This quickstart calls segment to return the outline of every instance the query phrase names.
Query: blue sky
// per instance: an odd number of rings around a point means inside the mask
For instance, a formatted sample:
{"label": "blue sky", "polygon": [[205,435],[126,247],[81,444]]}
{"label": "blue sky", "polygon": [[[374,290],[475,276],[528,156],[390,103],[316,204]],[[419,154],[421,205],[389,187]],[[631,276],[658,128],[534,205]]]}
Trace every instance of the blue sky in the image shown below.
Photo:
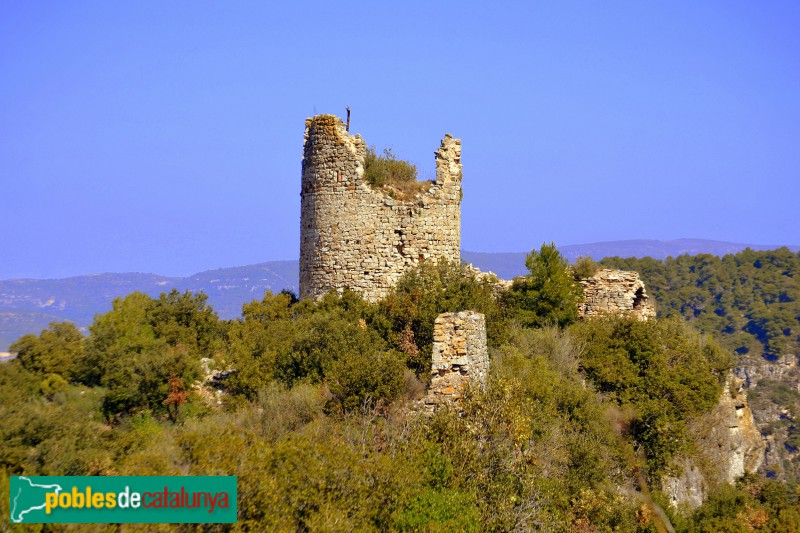
{"label": "blue sky", "polygon": [[433,178],[433,153],[445,131],[463,139],[462,248],[477,251],[525,251],[551,240],[560,245],[638,238],[666,239],[692,237],[762,244],[800,244],[800,31],[800,2],[726,2],[404,2],[400,3],[302,2],[5,2],[0,5],[0,194],[2,205],[0,278],[61,276],[100,272],[142,271],[181,276],[207,269],[299,256],[299,191],[304,119],[316,113],[343,114],[347,104],[353,109],[352,128],[378,149],[386,147],[417,164],[422,178]]}

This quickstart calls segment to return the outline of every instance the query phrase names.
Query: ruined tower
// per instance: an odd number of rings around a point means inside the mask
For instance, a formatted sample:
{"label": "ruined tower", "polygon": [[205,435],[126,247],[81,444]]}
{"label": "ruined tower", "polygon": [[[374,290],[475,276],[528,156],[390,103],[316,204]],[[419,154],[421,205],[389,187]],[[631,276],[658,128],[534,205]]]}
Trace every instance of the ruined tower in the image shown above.
{"label": "ruined tower", "polygon": [[460,262],[461,141],[447,134],[436,152],[436,178],[427,189],[406,200],[392,198],[387,191],[372,188],[364,179],[364,164],[368,144],[358,135],[350,136],[340,118],[330,115],[319,115],[306,120],[302,172],[300,270],[300,297],[318,297],[332,289],[340,290],[351,289],[370,300],[377,300],[384,296],[408,268],[416,266],[423,262],[443,259],[453,262]]}

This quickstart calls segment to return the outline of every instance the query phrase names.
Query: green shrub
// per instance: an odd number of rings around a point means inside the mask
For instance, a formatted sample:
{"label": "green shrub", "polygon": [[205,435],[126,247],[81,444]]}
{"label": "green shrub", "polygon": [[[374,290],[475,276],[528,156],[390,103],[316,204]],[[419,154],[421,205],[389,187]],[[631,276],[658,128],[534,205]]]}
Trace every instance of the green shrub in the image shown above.
{"label": "green shrub", "polygon": [[368,148],[364,163],[364,175],[367,182],[374,187],[382,187],[385,185],[396,185],[416,181],[417,177],[417,171],[416,166],[406,161],[400,160],[393,154],[391,148],[383,149],[383,155],[378,155],[374,147]]}
{"label": "green shrub", "polygon": [[57,374],[67,381],[71,381],[76,378],[77,370],[83,351],[84,338],[76,326],[69,322],[53,322],[37,336],[31,334],[25,335],[12,344],[9,350],[17,353],[17,359],[26,369],[39,374]]}
{"label": "green shrub", "polygon": [[487,342],[494,346],[500,341],[505,327],[501,309],[494,296],[492,286],[487,282],[476,278],[474,273],[465,266],[445,261],[426,263],[415,269],[407,271],[384,300],[378,304],[378,315],[371,321],[375,327],[389,329],[382,332],[393,347],[405,353],[408,358],[408,366],[420,375],[426,374],[430,369],[430,357],[433,339],[433,328],[436,317],[441,313],[474,310],[486,314]]}
{"label": "green shrub", "polygon": [[450,531],[477,532],[482,530],[479,519],[480,515],[473,498],[467,494],[456,490],[438,489],[428,489],[419,496],[410,502],[395,521],[395,527],[401,531]]}
{"label": "green shrub", "polygon": [[224,382],[227,391],[234,396],[254,399],[276,376],[276,361],[280,354],[288,353],[297,334],[297,322],[293,316],[294,308],[291,295],[283,293],[274,295],[268,290],[262,300],[243,305],[243,319],[231,322],[228,332],[228,344],[226,354],[219,363],[222,369],[235,369]]}
{"label": "green shrub", "polygon": [[52,374],[47,374],[41,383],[41,391],[45,396],[51,397],[55,394],[65,389],[68,385],[67,381],[59,374],[51,373]]}
{"label": "green shrub", "polygon": [[415,165],[397,158],[390,149],[384,149],[383,155],[378,155],[373,147],[368,149],[364,163],[364,173],[365,181],[375,189],[385,189],[392,197],[402,200],[407,200],[430,187],[431,181],[417,181],[417,170]]}
{"label": "green shrub", "polygon": [[335,403],[344,411],[350,411],[366,404],[373,405],[381,402],[386,403],[390,402],[397,398],[404,388],[404,358],[395,351],[379,351],[374,353],[356,352],[340,358],[334,362],[328,374],[326,379]]}
{"label": "green shrub", "polygon": [[115,365],[107,369],[102,378],[102,383],[108,390],[103,402],[103,412],[110,418],[122,414],[129,414],[140,410],[147,409],[154,413],[167,414],[168,409],[165,401],[171,392],[170,379],[178,376],[184,383],[193,383],[199,376],[198,364],[187,352],[183,345],[174,348],[166,346],[157,346],[135,354],[128,354]]}
{"label": "green shrub", "polygon": [[637,413],[630,425],[630,436],[646,451],[652,473],[662,472],[674,455],[687,449],[689,442],[685,424],[689,417],[711,410],[715,406],[722,391],[722,382],[733,364],[733,356],[712,340],[702,337],[678,320],[641,321],[626,318],[586,321],[573,325],[570,331],[585,344],[579,365],[598,390],[623,407],[631,407]]}
{"label": "green shrub", "polygon": [[592,258],[588,256],[579,256],[576,261],[575,264],[571,266],[572,273],[576,279],[584,279],[589,278],[595,275],[600,266],[598,263],[594,262]]}
{"label": "green shrub", "polygon": [[376,353],[385,350],[385,342],[376,332],[361,322],[334,310],[329,312],[321,312],[299,319],[297,323],[297,332],[288,349],[278,355],[275,361],[276,369],[276,377],[286,385],[291,386],[302,380],[307,380],[313,383],[321,382],[338,360],[354,358],[365,361]]}

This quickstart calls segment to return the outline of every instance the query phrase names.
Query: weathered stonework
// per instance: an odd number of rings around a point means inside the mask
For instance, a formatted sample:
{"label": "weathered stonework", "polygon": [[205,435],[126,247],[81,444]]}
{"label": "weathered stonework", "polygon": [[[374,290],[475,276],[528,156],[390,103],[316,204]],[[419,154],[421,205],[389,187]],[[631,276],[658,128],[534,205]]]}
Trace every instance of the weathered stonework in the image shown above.
{"label": "weathered stonework", "polygon": [[648,320],[656,317],[656,311],[647,294],[643,283],[636,271],[624,271],[608,269],[600,269],[594,276],[580,280],[584,293],[584,302],[579,305],[579,317],[591,317],[609,315],[624,315],[628,314],[640,320]]}
{"label": "weathered stonework", "polygon": [[442,313],[436,319],[434,325],[434,338],[431,370],[432,378],[424,404],[432,407],[438,404],[458,402],[467,386],[484,386],[489,366],[489,361],[486,338],[485,315],[472,311],[462,311],[455,313]]}
{"label": "weathered stonework", "polygon": [[328,291],[350,289],[373,301],[385,296],[406,270],[423,262],[443,259],[460,263],[461,141],[447,134],[436,152],[436,179],[428,189],[405,201],[392,198],[387,192],[373,189],[364,179],[364,163],[368,144],[358,135],[350,136],[340,118],[330,115],[319,115],[306,120],[302,175],[301,212],[300,296],[316,298]]}

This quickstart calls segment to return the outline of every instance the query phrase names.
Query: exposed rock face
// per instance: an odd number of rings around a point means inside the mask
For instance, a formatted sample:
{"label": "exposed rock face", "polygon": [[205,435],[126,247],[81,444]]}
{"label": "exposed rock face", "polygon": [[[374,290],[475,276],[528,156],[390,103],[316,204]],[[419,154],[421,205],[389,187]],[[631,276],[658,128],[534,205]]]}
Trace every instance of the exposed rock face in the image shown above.
{"label": "exposed rock face", "polygon": [[662,491],[667,495],[672,506],[687,505],[691,508],[696,508],[700,506],[707,497],[707,482],[705,476],[697,466],[691,461],[685,458],[675,465],[680,474],[677,476],[666,476],[662,482]]}
{"label": "exposed rock face", "polygon": [[434,325],[434,339],[431,371],[432,377],[426,398],[424,400],[425,405],[432,407],[438,404],[459,401],[467,386],[484,386],[489,366],[489,359],[486,341],[485,315],[472,311],[462,311],[457,313],[442,313],[436,319]]}
{"label": "exposed rock face", "polygon": [[210,406],[215,407],[220,407],[226,394],[224,389],[225,381],[235,370],[229,368],[225,370],[214,369],[214,360],[211,358],[200,358],[201,378],[192,385],[192,389]]}
{"label": "exposed rock face", "polygon": [[744,380],[746,387],[753,388],[763,379],[792,382],[796,381],[799,373],[797,368],[798,360],[798,356],[793,354],[788,354],[777,357],[774,361],[768,361],[759,355],[743,357],[740,360],[740,365],[735,369],[736,376]]}
{"label": "exposed rock face", "polygon": [[637,272],[606,269],[600,269],[594,276],[580,280],[585,296],[583,304],[579,305],[579,317],[591,317],[609,315],[624,315],[628,314],[640,320],[647,320],[656,317],[656,311],[647,294],[644,285]]}
{"label": "exposed rock face", "polygon": [[748,391],[755,421],[764,431],[766,446],[765,459],[759,472],[781,481],[793,482],[800,479],[800,450],[789,443],[792,433],[800,424],[800,397],[792,391],[800,391],[800,368],[797,355],[791,354],[781,355],[773,360],[767,359],[758,353],[748,353],[740,357],[736,375],[743,380]]}
{"label": "exposed rock face", "polygon": [[704,466],[702,470],[691,460],[683,458],[674,465],[678,472],[677,476],[666,476],[662,481],[662,489],[668,496],[673,506],[686,504],[693,508],[699,506],[706,497],[709,485],[715,486],[724,483],[732,483],[743,474],[755,472],[764,461],[765,445],[747,402],[746,393],[741,387],[742,382],[731,375],[725,384],[719,402],[713,411],[702,416],[691,423],[690,430],[697,445],[697,456]]}
{"label": "exposed rock face", "polygon": [[454,263],[460,262],[460,213],[462,169],[461,160],[461,141],[447,134],[436,152],[436,179],[427,190],[406,201],[394,199],[385,191],[373,189],[364,179],[364,162],[368,145],[359,135],[349,136],[341,119],[331,115],[319,115],[306,120],[302,176],[301,211],[300,296],[316,298],[332,289],[340,290],[351,289],[369,300],[377,300],[384,296],[406,270],[428,260],[435,261],[443,258]]}
{"label": "exposed rock face", "polygon": [[[746,472],[754,472],[760,467],[764,460],[765,444],[747,401],[746,393],[741,387],[742,381],[730,376],[717,409],[724,414],[728,433],[727,438],[729,454],[728,467],[724,472],[727,483],[732,483]],[[733,397],[729,392],[731,389],[737,391]],[[721,446],[724,439],[720,438],[718,442]],[[724,426],[720,430],[724,430]]]}

